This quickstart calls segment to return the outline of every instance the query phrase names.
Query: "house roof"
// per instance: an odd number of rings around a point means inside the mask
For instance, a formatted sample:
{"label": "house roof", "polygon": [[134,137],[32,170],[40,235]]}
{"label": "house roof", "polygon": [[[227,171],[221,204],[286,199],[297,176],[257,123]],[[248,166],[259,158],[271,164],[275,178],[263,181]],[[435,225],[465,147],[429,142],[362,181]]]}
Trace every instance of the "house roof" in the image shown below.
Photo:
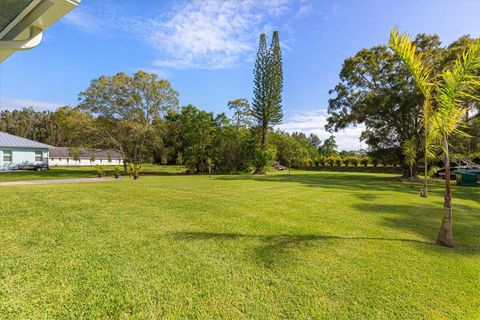
{"label": "house roof", "polygon": [[2,62],[15,52],[19,50],[25,50],[30,49],[38,45],[42,39],[42,32],[78,5],[81,0],[0,0],[0,62]]}
{"label": "house roof", "polygon": [[[115,160],[121,160],[122,158],[121,154],[114,150],[97,149],[83,148],[78,148],[78,159],[91,159],[93,155],[95,159],[99,159],[106,160],[110,159]],[[64,147],[53,147],[49,152],[49,158],[75,158],[71,154],[72,148]]]}
{"label": "house roof", "polygon": [[39,148],[43,149],[48,148],[52,148],[52,146],[31,140],[17,136],[9,134],[4,132],[0,132],[0,147],[8,147],[31,148]]}

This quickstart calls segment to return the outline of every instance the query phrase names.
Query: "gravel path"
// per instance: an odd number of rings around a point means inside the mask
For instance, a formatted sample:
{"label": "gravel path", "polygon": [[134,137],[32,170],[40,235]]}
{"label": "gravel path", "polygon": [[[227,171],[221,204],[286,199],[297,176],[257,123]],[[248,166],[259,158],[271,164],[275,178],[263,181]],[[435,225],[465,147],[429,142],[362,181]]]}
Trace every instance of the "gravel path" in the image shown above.
{"label": "gravel path", "polygon": [[25,185],[29,185],[50,184],[63,184],[76,183],[95,182],[99,182],[114,181],[114,179],[112,178],[73,178],[72,179],[68,179],[46,180],[42,180],[20,181],[16,181],[0,182],[0,186]]}

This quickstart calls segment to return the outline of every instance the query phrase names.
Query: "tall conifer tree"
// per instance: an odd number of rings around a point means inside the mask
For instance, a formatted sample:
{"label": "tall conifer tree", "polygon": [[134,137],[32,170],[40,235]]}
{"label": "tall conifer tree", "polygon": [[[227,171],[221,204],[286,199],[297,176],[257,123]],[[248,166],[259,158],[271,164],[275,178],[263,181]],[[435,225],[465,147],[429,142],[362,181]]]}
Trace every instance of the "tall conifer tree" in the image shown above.
{"label": "tall conifer tree", "polygon": [[[283,117],[282,108],[283,73],[281,51],[278,32],[274,30],[270,48],[267,48],[265,33],[260,35],[259,45],[254,72],[254,96],[252,106],[252,114],[259,132],[259,143],[260,151],[264,152],[266,148],[266,137],[270,127],[281,123]],[[257,166],[256,173],[261,173],[264,169],[264,162],[260,162]]]}

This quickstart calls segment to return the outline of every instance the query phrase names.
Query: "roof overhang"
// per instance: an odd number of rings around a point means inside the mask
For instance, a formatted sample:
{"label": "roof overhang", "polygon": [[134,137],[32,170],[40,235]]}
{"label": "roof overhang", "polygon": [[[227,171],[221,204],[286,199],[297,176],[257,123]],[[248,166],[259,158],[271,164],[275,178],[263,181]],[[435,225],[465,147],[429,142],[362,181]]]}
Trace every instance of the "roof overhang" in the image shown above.
{"label": "roof overhang", "polygon": [[0,62],[2,62],[15,52],[21,50],[27,50],[35,47],[42,41],[42,31],[46,29],[78,5],[81,0],[0,0],[0,36]]}

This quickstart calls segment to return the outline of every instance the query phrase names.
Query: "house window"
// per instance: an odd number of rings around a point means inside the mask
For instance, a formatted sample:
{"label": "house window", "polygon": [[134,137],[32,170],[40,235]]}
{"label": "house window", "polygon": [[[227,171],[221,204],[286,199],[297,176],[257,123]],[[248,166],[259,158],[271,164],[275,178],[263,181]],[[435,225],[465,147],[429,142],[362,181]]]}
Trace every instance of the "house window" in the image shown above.
{"label": "house window", "polygon": [[35,151],[35,161],[38,162],[42,162],[43,160],[43,152],[41,151]]}
{"label": "house window", "polygon": [[6,162],[12,162],[12,151],[10,150],[3,150],[3,161]]}

